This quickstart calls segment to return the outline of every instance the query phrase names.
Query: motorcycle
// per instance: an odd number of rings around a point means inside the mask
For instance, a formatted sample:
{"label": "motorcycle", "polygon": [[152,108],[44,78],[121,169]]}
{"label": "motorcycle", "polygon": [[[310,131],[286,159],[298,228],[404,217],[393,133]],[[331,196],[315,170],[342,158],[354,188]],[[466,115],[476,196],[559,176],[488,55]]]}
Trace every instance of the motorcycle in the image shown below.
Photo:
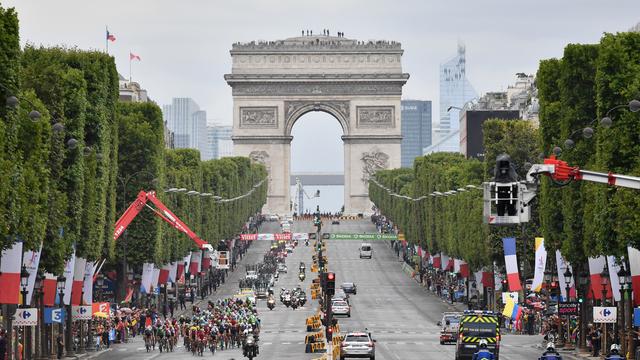
{"label": "motorcycle", "polygon": [[307,298],[305,293],[304,292],[300,292],[297,297],[300,304],[300,306],[304,306],[306,304]]}
{"label": "motorcycle", "polygon": [[257,356],[258,350],[258,346],[253,337],[249,336],[245,339],[245,343],[243,347],[243,355],[251,360],[255,357]]}
{"label": "motorcycle", "polygon": [[269,299],[267,301],[267,305],[269,309],[269,310],[273,310],[275,306],[275,299],[273,297],[269,297]]}
{"label": "motorcycle", "polygon": [[305,246],[309,246],[309,240],[307,240],[309,239],[305,240]]}
{"label": "motorcycle", "polygon": [[295,296],[291,298],[291,306],[293,310],[294,310],[300,306],[298,297],[296,296]]}
{"label": "motorcycle", "polygon": [[305,279],[305,274],[304,272],[300,272],[299,275],[299,277],[300,281],[304,281]]}
{"label": "motorcycle", "polygon": [[292,299],[290,294],[286,293],[284,296],[282,301],[285,306],[288,307],[292,305]]}

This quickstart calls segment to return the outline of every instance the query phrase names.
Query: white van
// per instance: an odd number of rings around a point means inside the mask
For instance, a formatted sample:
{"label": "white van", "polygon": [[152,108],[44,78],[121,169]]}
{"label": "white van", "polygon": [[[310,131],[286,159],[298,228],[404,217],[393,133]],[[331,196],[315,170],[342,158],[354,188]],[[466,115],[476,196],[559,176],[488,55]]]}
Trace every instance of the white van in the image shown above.
{"label": "white van", "polygon": [[360,247],[360,258],[367,258],[371,259],[373,254],[373,249],[370,243],[362,243]]}

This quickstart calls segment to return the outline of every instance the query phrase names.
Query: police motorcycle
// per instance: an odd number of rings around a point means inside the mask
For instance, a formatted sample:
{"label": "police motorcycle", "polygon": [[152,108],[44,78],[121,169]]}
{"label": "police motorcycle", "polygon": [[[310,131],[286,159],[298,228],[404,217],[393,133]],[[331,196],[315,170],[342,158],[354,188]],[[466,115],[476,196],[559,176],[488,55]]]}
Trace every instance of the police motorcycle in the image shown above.
{"label": "police motorcycle", "polygon": [[488,350],[487,346],[488,344],[486,339],[481,339],[479,342],[478,346],[479,350],[473,355],[472,360],[495,360],[495,355]]}
{"label": "police motorcycle", "polygon": [[297,295],[295,293],[291,295],[290,303],[293,310],[297,309],[300,305],[300,301]]}
{"label": "police motorcycle", "polygon": [[243,345],[243,355],[251,360],[258,355],[259,352],[258,347],[256,336],[247,335],[245,339],[245,341]]}
{"label": "police motorcycle", "polygon": [[272,294],[268,296],[267,303],[267,307],[270,309],[268,310],[273,310],[276,304],[276,303],[275,299]]}
{"label": "police motorcycle", "polygon": [[304,272],[300,272],[299,275],[299,279],[300,281],[304,281],[306,277]]}
{"label": "police motorcycle", "polygon": [[561,356],[556,350],[553,342],[548,342],[547,346],[545,351],[539,359],[540,360],[562,360]]}
{"label": "police motorcycle", "polygon": [[305,273],[306,267],[304,262],[300,262],[299,269],[300,273]]}
{"label": "police motorcycle", "polygon": [[292,304],[292,297],[290,291],[286,289],[285,288],[283,292],[281,295],[281,302],[287,307],[291,306]]}
{"label": "police motorcycle", "polygon": [[610,348],[610,352],[608,356],[606,356],[605,360],[622,360],[626,359],[620,354],[620,346],[617,344],[612,344]]}

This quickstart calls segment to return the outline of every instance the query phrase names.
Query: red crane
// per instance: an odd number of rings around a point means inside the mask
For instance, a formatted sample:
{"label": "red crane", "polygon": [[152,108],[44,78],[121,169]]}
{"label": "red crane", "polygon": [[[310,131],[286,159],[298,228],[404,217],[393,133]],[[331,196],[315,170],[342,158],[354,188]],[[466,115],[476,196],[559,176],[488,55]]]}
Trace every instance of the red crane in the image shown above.
{"label": "red crane", "polygon": [[[183,222],[164,205],[156,196],[155,191],[140,191],[137,197],[115,224],[114,235],[114,241],[119,238],[133,220],[145,206],[152,210],[158,216],[180,232],[184,233],[192,239],[200,249],[207,249],[213,252],[213,247],[208,243],[200,238]],[[154,204],[155,208],[149,205],[148,201]]]}

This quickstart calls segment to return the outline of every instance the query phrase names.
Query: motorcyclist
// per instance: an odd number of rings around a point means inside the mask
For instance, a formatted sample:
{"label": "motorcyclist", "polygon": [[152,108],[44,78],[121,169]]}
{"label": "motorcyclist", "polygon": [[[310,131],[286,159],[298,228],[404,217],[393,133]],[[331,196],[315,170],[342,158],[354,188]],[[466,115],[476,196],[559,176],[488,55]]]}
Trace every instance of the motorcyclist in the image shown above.
{"label": "motorcyclist", "polygon": [[610,350],[609,355],[604,359],[607,360],[622,360],[625,358],[621,355],[620,354],[620,346],[617,344],[612,344],[610,348]]}
{"label": "motorcyclist", "polygon": [[495,356],[488,350],[487,346],[487,342],[485,339],[481,339],[478,344],[479,350],[473,355],[472,360],[495,360]]}
{"label": "motorcyclist", "polygon": [[562,360],[562,358],[558,352],[556,350],[553,342],[548,342],[547,346],[545,351],[539,359],[540,360]]}

